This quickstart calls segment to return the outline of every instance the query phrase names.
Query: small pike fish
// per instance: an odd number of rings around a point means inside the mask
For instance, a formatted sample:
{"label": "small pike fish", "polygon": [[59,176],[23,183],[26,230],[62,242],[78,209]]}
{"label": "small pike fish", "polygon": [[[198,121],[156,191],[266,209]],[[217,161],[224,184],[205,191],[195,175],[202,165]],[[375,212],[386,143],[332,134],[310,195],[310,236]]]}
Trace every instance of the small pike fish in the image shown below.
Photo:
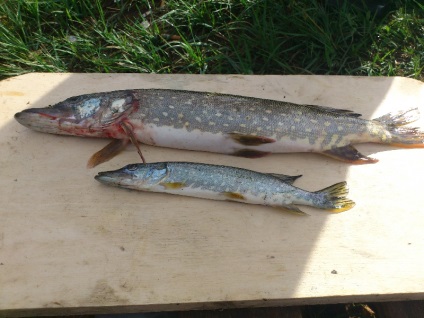
{"label": "small pike fish", "polygon": [[262,173],[234,167],[185,162],[159,162],[144,164],[132,164],[115,171],[99,172],[95,179],[104,184],[125,188],[146,191],[160,192],[216,200],[225,200],[276,207],[300,214],[306,214],[294,205],[298,204],[310,206],[335,212],[341,212],[352,208],[356,203],[346,198],[348,191],[345,181],[316,192],[309,192],[296,187],[291,184],[300,176],[291,176],[269,173]]}
{"label": "small pike fish", "polygon": [[419,113],[417,108],[393,114],[388,114],[372,120],[360,119],[361,115],[348,110],[317,106],[295,104],[286,102],[248,97],[202,92],[159,89],[139,89],[90,94],[72,97],[50,107],[27,109],[15,115],[16,120],[23,125],[41,132],[89,137],[114,138],[112,142],[91,157],[88,166],[92,167],[110,159],[123,150],[130,140],[136,146],[141,157],[145,162],[137,142],[152,145],[191,150],[215,152],[251,158],[258,158],[272,153],[293,152],[311,152],[320,153],[349,163],[358,164],[376,163],[377,159],[367,157],[357,151],[352,144],[370,142],[387,144],[402,147],[424,147],[424,133],[415,128],[407,128],[399,127],[419,119]]}

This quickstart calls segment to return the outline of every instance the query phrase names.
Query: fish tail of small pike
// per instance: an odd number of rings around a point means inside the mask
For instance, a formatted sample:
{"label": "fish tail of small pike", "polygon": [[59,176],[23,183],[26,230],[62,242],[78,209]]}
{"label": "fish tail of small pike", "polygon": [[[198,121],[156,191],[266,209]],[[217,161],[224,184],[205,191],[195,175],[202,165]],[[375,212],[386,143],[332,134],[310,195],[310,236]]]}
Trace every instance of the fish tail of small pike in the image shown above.
{"label": "fish tail of small pike", "polygon": [[318,191],[314,192],[317,196],[319,202],[314,202],[315,205],[328,211],[337,213],[346,211],[354,207],[355,203],[353,201],[346,198],[348,191],[347,182],[341,182],[331,186]]}

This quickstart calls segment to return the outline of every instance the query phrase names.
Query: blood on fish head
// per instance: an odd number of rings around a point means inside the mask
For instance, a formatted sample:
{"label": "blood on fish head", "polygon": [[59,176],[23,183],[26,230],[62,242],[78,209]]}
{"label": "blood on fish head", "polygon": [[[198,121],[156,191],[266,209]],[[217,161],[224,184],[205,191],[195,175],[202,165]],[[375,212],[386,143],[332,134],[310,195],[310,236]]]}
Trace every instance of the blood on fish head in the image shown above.
{"label": "blood on fish head", "polygon": [[139,102],[131,91],[113,91],[115,92],[88,94],[72,97],[49,107],[41,108],[31,108],[15,114],[15,119],[21,124],[29,128],[42,132],[58,134],[103,137],[115,137],[118,132],[116,126],[120,121],[124,120],[128,115],[139,107]]}
{"label": "blood on fish head", "polygon": [[142,164],[131,164],[117,170],[112,171],[100,172],[95,176],[95,179],[100,182],[109,185],[127,188],[134,188],[139,189],[141,188],[148,189],[162,182],[164,182],[169,175],[170,171],[166,163],[160,163]]}

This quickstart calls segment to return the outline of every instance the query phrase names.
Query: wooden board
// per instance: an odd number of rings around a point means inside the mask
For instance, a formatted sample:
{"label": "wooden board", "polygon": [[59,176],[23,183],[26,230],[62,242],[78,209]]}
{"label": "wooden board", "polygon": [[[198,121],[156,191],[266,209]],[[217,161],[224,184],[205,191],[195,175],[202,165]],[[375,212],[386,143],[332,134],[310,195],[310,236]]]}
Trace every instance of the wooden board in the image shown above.
{"label": "wooden board", "polygon": [[375,165],[352,166],[315,154],[282,154],[254,160],[222,155],[143,146],[144,155],[150,162],[167,160],[192,161],[231,165],[267,172],[304,175],[295,184],[307,190],[317,190],[346,179],[351,189],[350,197],[357,202],[356,208],[341,214],[331,214],[311,208],[303,208],[311,216],[300,217],[265,207],[124,190],[103,186],[92,178],[98,171],[111,170],[140,159],[132,146],[111,161],[91,170],[86,169],[87,158],[106,144],[106,140],[51,135],[34,132],[18,124],[12,115],[27,107],[42,107],[79,94],[130,88],[168,88],[229,93],[350,109],[362,113],[365,118],[375,118],[388,112],[416,106],[423,110],[424,88],[421,82],[403,78],[307,76],[228,76],[121,74],[29,74],[0,81],[0,313],[9,316],[37,314],[124,312],[255,306],[291,305],[342,302],[420,299],[424,298],[424,199],[422,183],[424,179],[424,149],[397,149],[388,146],[367,144],[357,146],[358,150],[381,160]]}

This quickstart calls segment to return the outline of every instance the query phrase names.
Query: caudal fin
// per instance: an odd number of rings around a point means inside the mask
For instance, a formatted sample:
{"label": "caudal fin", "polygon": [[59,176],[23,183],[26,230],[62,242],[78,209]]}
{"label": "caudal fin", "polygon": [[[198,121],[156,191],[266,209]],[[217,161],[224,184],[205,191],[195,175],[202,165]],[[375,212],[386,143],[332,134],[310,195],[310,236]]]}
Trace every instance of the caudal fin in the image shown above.
{"label": "caudal fin", "polygon": [[314,192],[319,195],[320,201],[320,207],[329,211],[339,213],[350,209],[354,207],[355,203],[351,200],[347,199],[346,197],[349,191],[346,182],[340,182],[324,189]]}
{"label": "caudal fin", "polygon": [[401,111],[396,113],[390,113],[380,117],[373,120],[380,123],[384,125],[386,130],[391,134],[389,138],[385,137],[382,141],[389,144],[394,146],[406,148],[424,148],[424,132],[415,127],[399,127],[415,121],[419,119],[419,112],[418,108],[412,108],[405,111]]}
{"label": "caudal fin", "polygon": [[404,148],[424,148],[424,132],[415,127],[389,127],[388,130],[391,135],[391,139],[388,143],[391,145]]}
{"label": "caudal fin", "polygon": [[411,108],[409,109],[393,113],[389,113],[377,118],[373,119],[373,121],[376,121],[384,124],[388,126],[395,127],[402,126],[413,122],[418,120],[420,117],[420,113],[418,109],[419,108]]}

